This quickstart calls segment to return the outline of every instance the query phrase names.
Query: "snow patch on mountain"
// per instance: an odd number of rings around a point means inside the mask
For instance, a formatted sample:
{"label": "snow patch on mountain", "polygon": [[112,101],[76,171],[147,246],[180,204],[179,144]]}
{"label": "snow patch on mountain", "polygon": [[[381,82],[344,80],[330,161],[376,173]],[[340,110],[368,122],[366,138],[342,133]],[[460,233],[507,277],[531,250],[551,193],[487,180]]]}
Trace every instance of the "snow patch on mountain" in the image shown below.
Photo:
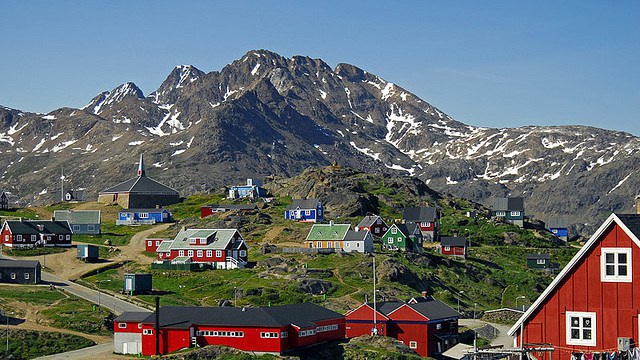
{"label": "snow patch on mountain", "polygon": [[55,153],[56,153],[64,149],[78,141],[79,140],[68,140],[70,141],[61,142],[54,146],[51,151]]}
{"label": "snow patch on mountain", "polygon": [[380,160],[380,153],[375,153],[368,148],[360,148],[354,143],[356,142],[351,141],[349,144],[358,151],[378,161]]}

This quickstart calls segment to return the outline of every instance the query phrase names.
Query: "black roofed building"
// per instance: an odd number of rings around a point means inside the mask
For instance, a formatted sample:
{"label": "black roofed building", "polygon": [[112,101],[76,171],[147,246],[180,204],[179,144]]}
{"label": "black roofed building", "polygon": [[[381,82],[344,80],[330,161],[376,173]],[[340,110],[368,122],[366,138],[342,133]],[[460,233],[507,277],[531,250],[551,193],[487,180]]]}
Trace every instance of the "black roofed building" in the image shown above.
{"label": "black roofed building", "polygon": [[370,334],[374,328],[377,334],[394,338],[399,340],[422,356],[437,357],[443,352],[457,344],[458,340],[458,319],[460,314],[447,305],[423,292],[422,296],[412,298],[408,302],[396,301],[377,302],[375,312],[372,304],[366,303],[346,314],[346,336],[350,338]]}
{"label": "black roofed building", "polygon": [[41,280],[41,266],[39,261],[27,260],[17,260],[1,259],[0,257],[0,283],[29,284],[38,284]]}
{"label": "black roofed building", "polygon": [[311,303],[303,303],[282,306],[257,308],[223,307],[160,307],[158,324],[156,324],[156,313],[148,313],[146,318],[143,313],[125,313],[114,319],[114,349],[116,353],[134,353],[128,350],[132,347],[124,343],[139,341],[139,353],[145,356],[155,355],[157,338],[159,354],[165,354],[189,347],[212,345],[224,345],[247,351],[279,354],[295,348],[310,346],[325,341],[345,339],[345,319],[343,315]]}
{"label": "black roofed building", "polygon": [[100,192],[98,198],[98,202],[109,204],[117,204],[126,209],[133,208],[153,208],[157,206],[162,206],[180,202],[180,197],[177,191],[158,182],[146,176],[143,156],[141,153],[137,176]]}
{"label": "black roofed building", "polygon": [[439,210],[435,207],[410,207],[403,210],[403,221],[408,224],[415,224],[419,227],[425,241],[435,241],[438,239],[439,225]]}
{"label": "black roofed building", "polygon": [[38,246],[55,246],[70,247],[72,240],[72,231],[68,221],[36,220],[6,220],[2,227],[1,238],[2,244],[9,247],[20,248],[28,248]]}
{"label": "black roofed building", "polygon": [[494,198],[493,211],[493,218],[497,220],[512,224],[520,227],[524,227],[524,218],[525,214],[524,205],[524,199],[521,197],[502,197],[500,198]]}

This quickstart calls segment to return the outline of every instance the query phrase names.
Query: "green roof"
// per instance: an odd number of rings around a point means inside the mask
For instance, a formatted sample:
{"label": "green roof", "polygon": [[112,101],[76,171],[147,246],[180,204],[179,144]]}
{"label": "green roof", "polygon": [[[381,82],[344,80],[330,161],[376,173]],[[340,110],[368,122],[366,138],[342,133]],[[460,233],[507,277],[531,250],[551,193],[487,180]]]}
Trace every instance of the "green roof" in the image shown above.
{"label": "green roof", "polygon": [[311,229],[306,239],[307,240],[315,241],[316,240],[343,240],[351,226],[350,224],[314,224]]}
{"label": "green roof", "polygon": [[71,224],[100,224],[100,210],[54,210],[54,219],[57,221],[67,221]]}

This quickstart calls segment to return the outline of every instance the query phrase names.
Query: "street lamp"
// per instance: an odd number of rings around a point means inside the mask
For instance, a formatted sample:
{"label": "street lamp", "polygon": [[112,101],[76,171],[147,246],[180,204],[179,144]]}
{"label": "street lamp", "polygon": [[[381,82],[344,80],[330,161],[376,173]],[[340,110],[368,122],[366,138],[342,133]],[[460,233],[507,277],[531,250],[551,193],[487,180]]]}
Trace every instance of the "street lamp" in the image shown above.
{"label": "street lamp", "polygon": [[[518,301],[519,299],[523,299],[523,300],[527,298],[524,296],[518,296],[515,301],[515,306],[517,310],[518,306]],[[523,312],[525,306],[523,301],[522,310]]]}
{"label": "street lamp", "polygon": [[10,353],[9,352],[9,314],[13,315],[15,313],[11,312],[9,313],[5,311],[4,314],[4,315],[6,319],[6,354]]}
{"label": "street lamp", "polygon": [[464,291],[460,291],[459,294],[459,295],[457,299],[457,310],[459,314],[460,312],[460,298],[464,293]]}
{"label": "street lamp", "polygon": [[97,282],[96,282],[98,290],[97,289],[98,297],[98,305],[100,308],[101,304],[101,298],[100,294],[101,294],[100,290],[100,286],[99,288],[101,282],[109,282],[112,280],[110,279],[107,279],[103,280],[97,280]]}

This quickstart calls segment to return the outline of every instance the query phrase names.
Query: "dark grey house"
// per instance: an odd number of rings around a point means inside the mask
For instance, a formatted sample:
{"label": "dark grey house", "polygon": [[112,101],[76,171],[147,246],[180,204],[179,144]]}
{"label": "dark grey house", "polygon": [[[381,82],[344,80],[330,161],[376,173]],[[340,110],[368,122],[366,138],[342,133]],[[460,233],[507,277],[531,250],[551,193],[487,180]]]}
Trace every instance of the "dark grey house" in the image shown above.
{"label": "dark grey house", "polygon": [[158,206],[168,205],[180,202],[180,197],[177,191],[157,181],[146,176],[143,155],[140,155],[139,166],[137,176],[100,192],[98,198],[98,203],[117,204],[126,209],[137,208],[152,208]]}
{"label": "dark grey house", "polygon": [[83,190],[68,190],[64,195],[64,199],[65,201],[74,202],[82,202],[87,201],[87,195],[85,191]]}
{"label": "dark grey house", "polygon": [[527,263],[527,267],[531,269],[549,269],[552,267],[550,258],[550,254],[527,254],[526,259]]}
{"label": "dark grey house", "polygon": [[521,227],[524,227],[524,219],[525,215],[524,200],[522,197],[503,197],[501,198],[494,198],[493,211],[493,218],[498,221],[502,221],[508,223]]}
{"label": "dark grey house", "polygon": [[39,261],[27,260],[20,260],[0,259],[0,283],[29,284],[38,284],[41,280],[41,266]]}
{"label": "dark grey house", "polygon": [[8,200],[8,196],[6,192],[5,191],[1,191],[0,196],[0,210],[7,210],[9,209]]}
{"label": "dark grey house", "polygon": [[101,233],[101,229],[100,225],[101,219],[101,215],[100,210],[54,210],[54,221],[68,221],[73,234],[88,234],[97,235]]}

